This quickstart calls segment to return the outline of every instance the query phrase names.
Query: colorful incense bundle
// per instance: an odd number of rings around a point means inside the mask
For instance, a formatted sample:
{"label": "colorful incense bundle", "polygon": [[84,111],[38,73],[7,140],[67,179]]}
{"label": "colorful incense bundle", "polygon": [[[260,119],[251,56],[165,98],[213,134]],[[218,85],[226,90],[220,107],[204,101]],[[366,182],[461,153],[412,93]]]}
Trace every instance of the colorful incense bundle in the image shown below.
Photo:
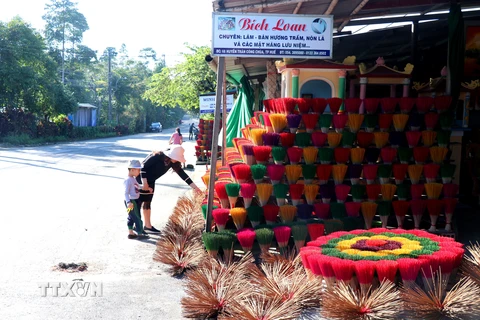
{"label": "colorful incense bundle", "polygon": [[327,103],[330,109],[330,113],[333,114],[337,114],[343,102],[343,99],[337,97],[327,98]]}
{"label": "colorful incense bundle", "polygon": [[313,211],[314,213],[314,208],[312,205],[306,204],[301,204],[297,205],[297,218],[300,220],[304,221],[309,220],[312,216]]}
{"label": "colorful incense bundle", "polygon": [[327,135],[326,133],[320,132],[313,132],[311,135],[311,139],[314,146],[318,148],[321,147],[323,147],[327,141],[328,136]]}
{"label": "colorful incense bundle", "polygon": [[312,183],[316,173],[317,166],[312,164],[305,164],[307,165],[302,165],[302,174],[304,179],[304,183],[306,184],[310,184]]}
{"label": "colorful incense bundle", "polygon": [[381,165],[379,165],[378,171],[378,175],[380,183],[381,184],[385,184],[390,182],[390,179],[392,175],[392,167],[391,165],[383,164]]}
{"label": "colorful incense bundle", "polygon": [[442,147],[431,147],[430,150],[430,156],[433,162],[437,164],[442,164],[444,161],[449,150],[448,148]]}
{"label": "colorful incense bundle", "polygon": [[303,155],[303,148],[297,147],[291,147],[287,149],[287,154],[291,165],[292,164],[297,164],[300,162]]}
{"label": "colorful incense bundle", "polygon": [[202,240],[206,249],[208,253],[211,257],[216,258],[220,247],[220,242],[218,238],[222,236],[218,234],[213,232],[204,232],[202,235]]}
{"label": "colorful incense bundle", "polygon": [[284,133],[280,133],[280,142],[283,147],[288,148],[293,146],[295,142],[295,137],[297,136],[293,133],[289,133],[283,132]]}
{"label": "colorful incense bundle", "polygon": [[346,98],[344,101],[345,107],[345,111],[349,114],[358,114],[359,112],[360,107],[362,103],[362,99],[358,98]]}
{"label": "colorful incense bundle", "polygon": [[347,130],[344,130],[342,133],[342,138],[341,145],[346,148],[348,147],[349,148],[353,147],[353,145],[356,139],[356,134]]}
{"label": "colorful incense bundle", "polygon": [[422,217],[426,209],[427,204],[426,200],[422,200],[419,199],[415,200],[411,200],[410,202],[410,206],[412,213],[412,217],[413,215],[415,229],[419,229]]}
{"label": "colorful incense bundle", "polygon": [[392,203],[394,212],[397,220],[398,228],[403,228],[403,224],[405,216],[407,213],[409,209],[410,203],[407,201],[393,201]]}
{"label": "colorful incense bundle", "polygon": [[424,171],[424,175],[427,183],[431,183],[436,182],[438,174],[440,169],[440,165],[432,163],[424,165],[423,169]]}
{"label": "colorful incense bundle", "polygon": [[414,184],[416,185],[411,185],[410,192],[411,190],[411,196],[412,200],[420,200],[422,197],[425,188],[424,184]]}
{"label": "colorful incense bundle", "polygon": [[443,185],[444,184],[438,183],[427,183],[423,186],[425,186],[425,188],[428,199],[439,199],[440,196],[442,191]]}
{"label": "colorful incense bundle", "polygon": [[351,192],[353,201],[356,202],[361,202],[364,200],[366,191],[366,186],[364,185],[352,185],[351,188]]}
{"label": "colorful incense bundle", "polygon": [[350,151],[350,158],[352,163],[355,164],[362,164],[365,154],[365,149],[363,148],[351,148]]}
{"label": "colorful incense bundle", "polygon": [[237,234],[237,238],[242,248],[245,253],[251,251],[256,237],[256,233],[253,229],[247,228],[249,229],[244,229],[238,232]]}
{"label": "colorful incense bundle", "polygon": [[316,147],[310,146],[312,147],[307,147],[303,148],[303,157],[306,164],[314,164],[316,161],[318,152],[318,148]]}
{"label": "colorful incense bundle", "polygon": [[319,148],[319,157],[320,163],[326,165],[330,164],[333,160],[334,156],[334,150],[333,148],[329,148],[323,147],[324,148]]}
{"label": "colorful incense bundle", "polygon": [[226,190],[231,208],[234,208],[238,198],[240,192],[240,188],[241,188],[240,184],[234,183],[230,183],[225,185]]}
{"label": "colorful incense bundle", "polygon": [[330,204],[328,203],[315,203],[314,205],[314,209],[315,215],[319,218],[323,220],[329,219],[330,217]]}
{"label": "colorful incense bundle", "polygon": [[278,215],[280,211],[280,207],[275,205],[269,204],[263,206],[263,212],[266,223],[269,225],[276,223]]}
{"label": "colorful incense bundle", "polygon": [[366,98],[363,100],[365,111],[369,114],[375,114],[377,111],[378,106],[380,102],[381,101],[377,98]]}
{"label": "colorful incense bundle", "polygon": [[413,156],[416,164],[424,164],[429,156],[430,152],[430,148],[426,147],[416,147],[414,148],[413,149]]}
{"label": "colorful incense bundle", "polygon": [[271,153],[275,164],[279,164],[282,165],[286,157],[286,150],[284,147],[274,146],[272,149]]}
{"label": "colorful incense bundle", "polygon": [[252,177],[250,166],[246,164],[239,164],[232,167],[232,170],[236,179],[238,183],[244,183],[250,181]]}
{"label": "colorful incense bundle", "polygon": [[381,187],[382,199],[386,201],[392,201],[396,191],[397,187],[396,185],[390,184],[382,184]]}
{"label": "colorful incense bundle", "polygon": [[256,164],[250,166],[252,177],[254,180],[256,184],[260,183],[263,181],[264,177],[266,174],[266,166],[262,164]]}
{"label": "colorful incense bundle", "polygon": [[281,132],[286,128],[287,124],[287,118],[285,114],[270,114],[269,117],[272,127],[275,133],[279,133]]}
{"label": "colorful incense bundle", "polygon": [[332,165],[332,174],[335,185],[342,184],[344,180],[348,167],[347,165],[342,164]]}
{"label": "colorful incense bundle", "polygon": [[313,205],[319,192],[319,185],[315,184],[307,184],[305,185],[304,186],[304,192],[306,201],[309,205]]}
{"label": "colorful incense bundle", "polygon": [[310,100],[311,99],[301,98],[297,98],[296,100],[299,113],[303,115],[303,114],[307,114],[310,110],[310,105],[311,105],[308,100]]}
{"label": "colorful incense bundle", "polygon": [[443,210],[444,208],[444,202],[443,200],[435,199],[430,199],[426,200],[427,204],[427,210],[430,216],[431,224],[430,229],[429,227],[428,231],[432,232],[437,230],[436,227],[437,218]]}
{"label": "colorful incense bundle", "polygon": [[268,202],[272,193],[273,189],[273,185],[268,183],[261,183],[257,184],[257,191],[258,199],[260,203],[260,206],[265,206]]}
{"label": "colorful incense bundle", "polygon": [[[330,178],[333,166],[329,164],[321,164],[316,166],[316,173],[320,184],[326,184]],[[321,148],[320,152],[322,150]]]}
{"label": "colorful incense bundle", "polygon": [[218,208],[212,210],[212,216],[219,231],[224,230],[230,216],[230,210],[228,209]]}
{"label": "colorful incense bundle", "polygon": [[222,208],[229,208],[229,201],[228,196],[225,185],[229,183],[227,182],[216,182],[214,188],[215,188],[215,192],[217,196],[220,200]]}
{"label": "colorful incense bundle", "polygon": [[311,134],[307,132],[300,132],[302,133],[297,133],[295,137],[295,144],[300,147],[306,147],[311,145]]}
{"label": "colorful incense bundle", "polygon": [[291,222],[295,219],[297,212],[297,207],[293,205],[282,205],[284,206],[280,206],[280,213],[279,211],[280,218],[283,223],[287,223]]}
{"label": "colorful incense bundle", "polygon": [[272,240],[273,240],[274,234],[273,230],[266,228],[262,228],[255,230],[256,236],[256,238],[263,253],[268,252],[270,248]]}
{"label": "colorful incense bundle", "polygon": [[324,235],[324,233],[325,227],[323,223],[314,222],[312,223],[307,224],[307,228],[309,233],[310,239],[311,241],[315,241],[318,238]]}
{"label": "colorful incense bundle", "polygon": [[426,97],[418,97],[416,100],[416,106],[418,113],[422,114],[426,113],[431,110],[434,100],[432,97],[428,97],[424,96]]}
{"label": "colorful incense bundle", "polygon": [[256,185],[252,183],[242,183],[240,186],[241,195],[242,195],[244,203],[245,208],[249,208],[251,204],[253,198],[255,194],[256,189]]}
{"label": "colorful incense bundle", "polygon": [[407,114],[394,114],[392,119],[393,121],[394,127],[396,131],[404,131],[405,128],[409,118],[409,115]]}
{"label": "colorful incense bundle", "polygon": [[377,208],[378,206],[376,203],[372,202],[362,202],[361,205],[361,209],[363,217],[364,217],[366,229],[370,229],[372,225],[374,216],[376,215]]}
{"label": "colorful incense bundle", "polygon": [[433,131],[422,131],[421,133],[422,137],[423,145],[427,147],[431,147],[435,142],[437,134],[437,132]]}
{"label": "colorful incense bundle", "polygon": [[342,134],[335,132],[329,132],[328,135],[327,139],[329,147],[331,148],[335,148],[339,146],[342,138]]}
{"label": "colorful incense bundle", "polygon": [[284,176],[285,172],[285,166],[281,165],[273,164],[267,166],[267,174],[271,181],[273,185],[280,183]]}
{"label": "colorful incense bundle", "polygon": [[368,132],[373,132],[378,124],[378,116],[375,114],[366,114],[364,120],[366,129],[364,129]]}
{"label": "colorful incense bundle", "polygon": [[253,151],[254,145],[252,144],[245,144],[241,146],[243,152],[245,164],[251,165],[255,164],[255,159]]}
{"label": "colorful incense bundle", "polygon": [[407,258],[401,258],[397,260],[399,273],[402,279],[402,283],[404,287],[410,288],[414,288],[416,279],[417,279],[422,263],[419,259]]}
{"label": "colorful incense bundle", "polygon": [[335,162],[340,163],[338,164],[343,164],[347,163],[350,157],[350,148],[343,148],[339,147],[334,149],[334,156]]}
{"label": "colorful incense bundle", "polygon": [[381,108],[384,114],[385,113],[394,113],[397,105],[398,104],[400,100],[399,98],[387,97],[388,98],[383,98],[380,100]]}
{"label": "colorful incense bundle", "polygon": [[448,147],[448,146],[450,142],[451,134],[452,132],[449,130],[441,130],[437,132],[437,141],[439,146],[442,147]]}
{"label": "colorful incense bundle", "polygon": [[387,228],[388,223],[388,219],[392,211],[392,202],[390,201],[379,201],[377,202],[378,206],[378,211],[382,225],[382,228]]}
{"label": "colorful incense bundle", "polygon": [[400,162],[400,163],[405,164],[409,164],[410,161],[413,155],[413,148],[400,147],[398,150],[398,154]]}
{"label": "colorful incense bundle", "polygon": [[449,108],[451,104],[452,100],[452,97],[450,96],[445,95],[443,96],[438,96],[434,98],[434,108],[440,113],[446,112]]}
{"label": "colorful incense bundle", "polygon": [[366,148],[365,157],[366,160],[368,164],[373,164],[377,162],[379,158],[380,154],[380,149],[376,148]]}
{"label": "colorful incense bundle", "polygon": [[251,206],[247,208],[247,216],[249,220],[254,228],[260,224],[262,222],[263,218],[263,208],[258,206]]}
{"label": "colorful incense bundle", "polygon": [[415,98],[405,97],[401,97],[399,103],[401,113],[409,114],[412,109],[415,103]]}
{"label": "colorful incense bundle", "polygon": [[245,208],[239,207],[237,208],[233,208],[230,210],[230,214],[235,225],[237,230],[239,230],[243,228],[246,220],[247,214],[247,212]]}
{"label": "colorful incense bundle", "polygon": [[356,136],[358,145],[362,148],[367,148],[371,145],[374,140],[374,133],[359,131]]}
{"label": "colorful incense bundle", "polygon": [[417,184],[421,181],[420,180],[423,170],[423,165],[416,164],[414,165],[409,165],[408,168],[408,174],[412,184]]}
{"label": "colorful incense bundle", "polygon": [[398,200],[406,200],[409,198],[410,194],[410,185],[404,184],[400,184],[398,185],[397,186],[397,194]]}
{"label": "colorful incense bundle", "polygon": [[274,193],[275,199],[276,197],[277,205],[280,206],[285,205],[285,201],[287,197],[287,193],[289,192],[289,185],[281,183],[277,184],[276,183],[273,187]]}
{"label": "colorful incense bundle", "polygon": [[452,127],[455,120],[455,116],[450,112],[446,112],[441,114],[440,115],[439,123],[440,121],[440,127],[444,130],[451,130],[451,126]]}
{"label": "colorful incense bundle", "polygon": [[326,184],[324,185],[320,185],[320,195],[323,203],[330,203],[330,201],[334,194],[334,187],[331,185]]}
{"label": "colorful incense bundle", "polygon": [[345,207],[348,217],[359,217],[360,214],[361,204],[360,202],[345,202]]}
{"label": "colorful incense bundle", "polygon": [[382,186],[384,185],[376,184],[370,184],[365,186],[366,188],[366,192],[368,200],[368,201],[372,202],[376,202],[382,192]]}
{"label": "colorful incense bundle", "polygon": [[379,126],[380,131],[389,131],[393,121],[393,115],[391,114],[381,114],[378,116],[378,120]]}
{"label": "colorful incense bundle", "polygon": [[287,98],[278,99],[274,99],[279,102],[283,102],[283,107],[284,111],[288,114],[293,114],[297,105],[297,100],[296,98],[286,97]]}
{"label": "colorful incense bundle", "polygon": [[350,192],[351,187],[348,185],[342,184],[340,184],[335,186],[335,193],[337,202],[342,203],[346,202],[347,199]]}
{"label": "colorful incense bundle", "polygon": [[333,115],[331,114],[322,114],[321,116],[320,114],[319,122],[321,130],[324,133],[328,133],[329,129],[332,124]]}
{"label": "colorful incense bundle", "polygon": [[344,203],[334,202],[335,203],[330,203],[330,210],[332,214],[333,219],[342,219],[346,217],[347,217],[347,215],[345,205]]}
{"label": "colorful incense bundle", "polygon": [[298,114],[289,114],[286,116],[287,124],[287,125],[291,133],[296,133],[302,119],[302,116]]}
{"label": "colorful incense bundle", "polygon": [[267,132],[265,129],[255,128],[250,130],[250,137],[252,141],[255,146],[262,146],[263,142],[263,137],[262,139],[263,134]]}
{"label": "colorful incense bundle", "polygon": [[302,172],[302,167],[299,165],[286,165],[285,167],[285,171],[288,183],[291,184],[296,184],[300,177]]}
{"label": "colorful incense bundle", "polygon": [[380,156],[384,164],[391,164],[395,161],[397,154],[397,149],[390,147],[385,147],[380,150]]}
{"label": "colorful incense bundle", "polygon": [[376,274],[377,272],[378,281],[383,282],[388,281],[392,283],[396,283],[396,277],[398,269],[398,263],[395,261],[388,260],[384,260],[380,263],[376,263],[375,266]]}
{"label": "colorful incense bundle", "polygon": [[288,247],[288,243],[290,238],[291,232],[291,228],[287,226],[280,226],[273,228],[273,229],[275,237],[276,240],[280,249],[284,249],[284,248]]}
{"label": "colorful incense bundle", "polygon": [[303,122],[308,133],[312,133],[314,130],[316,125],[317,125],[319,117],[319,114],[313,113],[311,114],[303,114],[302,117]]}
{"label": "colorful incense bundle", "polygon": [[267,164],[270,158],[271,150],[272,148],[269,146],[254,146],[253,149],[254,154],[256,162],[260,164]]}
{"label": "colorful incense bundle", "polygon": [[375,164],[368,164],[363,166],[363,171],[364,179],[366,179],[368,185],[369,184],[373,184],[375,181],[377,176],[378,168],[379,166]]}
{"label": "colorful incense bundle", "polygon": [[323,114],[324,111],[327,105],[327,102],[325,98],[313,98],[312,101],[312,110],[314,113]]}
{"label": "colorful incense bundle", "polygon": [[409,124],[411,131],[419,131],[424,122],[424,119],[423,114],[419,114],[416,113],[412,114],[411,113],[409,120]]}
{"label": "colorful incense bundle", "polygon": [[446,231],[450,231],[452,230],[451,221],[452,223],[452,218],[456,208],[458,202],[458,198],[445,198],[447,199],[443,199],[445,207],[445,212],[446,224],[445,229]]}
{"label": "colorful incense bundle", "polygon": [[306,239],[308,235],[308,231],[307,226],[306,224],[299,223],[294,225],[291,228],[292,235],[298,253],[300,250],[305,244]]}
{"label": "colorful incense bundle", "polygon": [[406,137],[408,142],[408,146],[411,148],[412,148],[416,147],[419,143],[420,139],[421,136],[422,138],[422,133],[418,131],[407,131],[406,133]]}
{"label": "colorful incense bundle", "polygon": [[334,128],[337,133],[341,133],[345,127],[347,123],[348,119],[348,115],[343,113],[341,114],[334,114],[332,120]]}
{"label": "colorful incense bundle", "polygon": [[424,118],[425,124],[427,130],[434,130],[439,120],[439,115],[438,113],[430,112],[426,114],[425,114]]}
{"label": "colorful incense bundle", "polygon": [[396,184],[398,185],[402,184],[406,176],[408,169],[408,165],[406,164],[398,164],[398,163],[393,165],[393,173],[395,181]]}
{"label": "colorful incense bundle", "polygon": [[301,184],[290,184],[289,187],[290,198],[291,198],[293,206],[294,205],[299,205],[303,194],[305,185]]}
{"label": "colorful incense bundle", "polygon": [[459,185],[457,184],[451,183],[447,183],[443,185],[443,197],[446,198],[453,198],[457,196],[459,191]]}
{"label": "colorful incense bundle", "polygon": [[377,148],[382,148],[386,146],[388,142],[389,137],[389,133],[387,132],[374,132],[374,141]]}

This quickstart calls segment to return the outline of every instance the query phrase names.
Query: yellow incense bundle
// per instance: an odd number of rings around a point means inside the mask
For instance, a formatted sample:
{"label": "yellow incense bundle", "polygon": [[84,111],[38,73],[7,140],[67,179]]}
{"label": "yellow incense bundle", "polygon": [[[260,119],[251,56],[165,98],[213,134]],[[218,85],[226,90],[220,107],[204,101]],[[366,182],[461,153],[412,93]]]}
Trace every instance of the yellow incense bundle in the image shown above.
{"label": "yellow incense bundle", "polygon": [[338,164],[332,166],[332,174],[334,181],[335,185],[342,184],[348,168],[348,166],[344,164]]}
{"label": "yellow incense bundle", "polygon": [[370,229],[372,225],[373,219],[376,214],[377,208],[378,207],[377,203],[373,202],[362,202],[361,205],[361,210],[365,221],[366,229]]}
{"label": "yellow incense bundle", "polygon": [[423,186],[425,186],[425,189],[428,199],[439,199],[441,192],[442,192],[443,184],[439,183],[427,183]]}
{"label": "yellow incense bundle", "polygon": [[430,156],[433,162],[437,164],[442,164],[443,162],[444,161],[449,149],[445,147],[431,147],[430,150]]}
{"label": "yellow incense bundle", "polygon": [[306,164],[314,164],[316,161],[318,152],[318,148],[317,147],[309,146],[311,147],[307,147],[303,148],[303,157],[305,161]]}
{"label": "yellow incense bundle", "polygon": [[247,215],[247,211],[246,209],[241,207],[236,207],[238,208],[234,208],[230,209],[230,214],[235,225],[237,230],[239,230],[243,228],[246,220]]}
{"label": "yellow incense bundle", "polygon": [[385,201],[392,201],[393,198],[395,194],[397,187],[396,185],[392,184],[382,184],[381,187],[382,199]]}
{"label": "yellow incense bundle", "polygon": [[410,178],[412,184],[418,184],[423,171],[423,165],[419,165],[415,164],[416,165],[409,165],[408,168],[408,174]]}
{"label": "yellow incense bundle", "polygon": [[429,147],[431,147],[435,142],[437,136],[437,132],[435,131],[430,131],[424,130],[426,131],[422,131],[421,136],[422,134],[422,139],[424,146]]}
{"label": "yellow incense bundle", "polygon": [[350,151],[351,160],[353,164],[360,164],[363,162],[365,154],[365,149],[363,148],[352,148]]}
{"label": "yellow incense bundle", "polygon": [[300,165],[286,165],[285,167],[285,171],[287,178],[289,184],[296,184],[300,177],[302,173],[302,166]]}
{"label": "yellow incense bundle", "polygon": [[201,177],[203,182],[208,190],[209,187],[210,175],[210,173],[208,170],[207,173]]}
{"label": "yellow incense bundle", "polygon": [[348,125],[350,129],[351,132],[356,133],[360,128],[364,120],[364,116],[363,114],[349,113],[348,116]]}
{"label": "yellow incense bundle", "polygon": [[262,146],[263,144],[263,140],[262,138],[263,134],[267,132],[267,130],[259,128],[255,128],[255,129],[250,130],[250,137],[255,146]]}
{"label": "yellow incense bundle", "polygon": [[297,212],[297,207],[293,205],[283,205],[285,206],[280,206],[280,210],[279,214],[281,219],[283,223],[293,222],[294,218],[295,219]]}
{"label": "yellow incense bundle", "polygon": [[260,183],[256,185],[257,195],[258,193],[258,199],[262,207],[267,204],[273,192],[273,185],[268,183]]}
{"label": "yellow incense bundle", "polygon": [[319,185],[315,184],[308,184],[304,186],[304,192],[306,200],[309,205],[313,205],[319,192]]}
{"label": "yellow incense bundle", "polygon": [[387,132],[374,132],[374,140],[377,148],[382,148],[386,146],[388,142],[389,137],[389,133]]}
{"label": "yellow incense bundle", "polygon": [[404,131],[404,130],[409,118],[409,115],[407,114],[394,114],[393,117],[393,123],[396,131]]}
{"label": "yellow incense bundle", "polygon": [[330,148],[334,148],[339,146],[342,138],[342,134],[341,133],[333,132],[329,132],[327,138],[328,144]]}
{"label": "yellow incense bundle", "polygon": [[283,131],[287,125],[287,118],[285,114],[280,114],[274,113],[276,114],[270,114],[269,117],[272,127],[275,133],[279,133]]}

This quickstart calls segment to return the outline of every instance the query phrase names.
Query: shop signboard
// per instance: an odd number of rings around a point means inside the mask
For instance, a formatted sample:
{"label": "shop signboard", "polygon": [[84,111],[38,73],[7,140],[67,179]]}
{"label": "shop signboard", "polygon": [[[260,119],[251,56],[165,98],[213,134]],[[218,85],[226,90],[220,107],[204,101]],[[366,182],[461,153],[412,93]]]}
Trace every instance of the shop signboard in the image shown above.
{"label": "shop signboard", "polygon": [[[199,96],[200,104],[200,114],[215,113],[216,101],[216,97],[213,93],[213,95],[203,95]],[[232,94],[227,94],[227,113],[230,112],[233,106],[234,99],[234,95]]]}

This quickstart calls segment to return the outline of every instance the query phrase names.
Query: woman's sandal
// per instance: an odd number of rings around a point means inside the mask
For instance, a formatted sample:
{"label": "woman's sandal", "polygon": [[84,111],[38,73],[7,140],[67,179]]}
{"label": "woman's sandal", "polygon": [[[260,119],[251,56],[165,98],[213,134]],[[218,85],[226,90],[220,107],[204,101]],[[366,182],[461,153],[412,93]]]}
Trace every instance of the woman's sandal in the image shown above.
{"label": "woman's sandal", "polygon": [[128,239],[136,239],[138,236],[135,234],[129,234],[128,237]]}

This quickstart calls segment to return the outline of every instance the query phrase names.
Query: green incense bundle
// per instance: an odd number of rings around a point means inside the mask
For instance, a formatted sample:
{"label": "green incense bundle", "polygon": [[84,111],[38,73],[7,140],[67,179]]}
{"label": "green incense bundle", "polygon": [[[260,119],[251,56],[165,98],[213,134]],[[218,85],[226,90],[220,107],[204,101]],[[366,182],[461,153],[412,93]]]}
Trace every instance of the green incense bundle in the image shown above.
{"label": "green incense bundle", "polygon": [[217,233],[208,232],[204,232],[202,235],[202,240],[207,251],[212,257],[216,258],[221,244],[221,239],[220,241],[221,236]]}
{"label": "green incense bundle", "polygon": [[383,200],[377,202],[378,206],[377,209],[380,216],[380,219],[382,223],[382,228],[386,228],[388,224],[388,219],[392,211],[392,202],[390,201],[383,201]]}
{"label": "green incense bundle", "polygon": [[441,165],[440,169],[440,173],[442,180],[442,181],[444,184],[449,183],[451,183],[453,177],[455,173],[456,167],[456,165],[451,163],[447,163],[449,164],[445,164]]}
{"label": "green incense bundle", "polygon": [[258,206],[251,206],[247,208],[247,215],[249,220],[254,228],[260,224],[262,222],[263,218],[263,208]]}
{"label": "green incense bundle", "polygon": [[300,147],[306,147],[311,145],[311,134],[306,132],[299,132],[301,133],[297,133],[295,137],[295,145],[299,146]]}
{"label": "green incense bundle", "polygon": [[306,164],[308,165],[302,165],[302,176],[303,174],[305,184],[311,184],[316,174],[316,165],[310,164]]}
{"label": "green incense bundle", "polygon": [[411,148],[405,147],[401,147],[399,148],[398,149],[398,155],[401,163],[404,164],[409,164],[409,163],[413,156],[413,149]]}
{"label": "green incense bundle", "polygon": [[234,208],[240,192],[240,184],[234,183],[230,183],[225,185],[227,195],[230,203],[230,207],[233,208]]}
{"label": "green incense bundle", "polygon": [[392,175],[392,165],[382,164],[380,165],[379,165],[377,174],[379,177],[380,183],[383,184],[384,184],[388,183]]}
{"label": "green incense bundle", "polygon": [[333,219],[341,219],[347,217],[347,215],[345,205],[344,203],[332,202],[330,204],[330,210],[332,214]]}
{"label": "green incense bundle", "polygon": [[266,174],[266,166],[262,164],[253,164],[255,165],[251,165],[250,170],[251,168],[252,177],[255,181],[255,183],[260,183],[264,178]]}
{"label": "green incense bundle", "polygon": [[297,249],[298,252],[300,252],[300,248],[302,248],[305,244],[306,239],[308,235],[308,229],[306,224],[302,223],[297,223],[291,226],[291,232],[294,239],[295,245]]}
{"label": "green incense bundle", "polygon": [[352,185],[350,190],[354,202],[362,202],[365,197],[366,191],[366,186],[364,185],[358,184],[356,185]]}
{"label": "green incense bundle", "polygon": [[449,145],[450,141],[451,134],[451,130],[441,130],[437,131],[437,139],[438,145],[442,147],[446,147]]}
{"label": "green incense bundle", "polygon": [[347,148],[351,148],[356,138],[356,134],[347,130],[343,130],[342,134],[342,138],[341,143],[343,147]]}
{"label": "green incense bundle", "polygon": [[454,117],[451,112],[445,112],[440,114],[439,119],[440,125],[443,130],[451,130],[452,125],[453,127]]}
{"label": "green incense bundle", "polygon": [[333,115],[331,114],[321,114],[319,118],[319,124],[322,132],[327,133],[332,123]]}
{"label": "green incense bundle", "polygon": [[320,163],[323,164],[329,164],[333,161],[334,155],[334,150],[333,148],[321,147],[323,148],[319,148],[319,155]]}
{"label": "green incense bundle", "polygon": [[255,230],[256,236],[256,238],[262,251],[267,253],[269,249],[274,236],[274,231],[268,228],[260,228],[262,229],[257,229]]}
{"label": "green incense bundle", "polygon": [[288,184],[278,183],[280,184],[273,185],[273,189],[274,195],[277,200],[277,205],[279,205],[280,206],[285,204],[285,199],[287,198],[287,194],[289,191],[289,186]]}
{"label": "green incense bundle", "polygon": [[410,185],[404,183],[402,184],[397,185],[397,188],[396,193],[397,191],[398,200],[407,200],[410,194]]}
{"label": "green incense bundle", "polygon": [[374,114],[366,114],[364,120],[364,122],[366,129],[367,132],[373,132],[378,123],[378,115]]}
{"label": "green incense bundle", "polygon": [[283,164],[286,157],[286,149],[283,147],[278,146],[274,146],[271,151],[275,164]]}
{"label": "green incense bundle", "polygon": [[220,246],[222,249],[224,253],[224,259],[229,259],[232,257],[233,247],[235,242],[237,238],[235,233],[231,231],[227,230],[223,230],[225,231],[220,231],[216,234],[220,235],[219,242],[220,242]]}

